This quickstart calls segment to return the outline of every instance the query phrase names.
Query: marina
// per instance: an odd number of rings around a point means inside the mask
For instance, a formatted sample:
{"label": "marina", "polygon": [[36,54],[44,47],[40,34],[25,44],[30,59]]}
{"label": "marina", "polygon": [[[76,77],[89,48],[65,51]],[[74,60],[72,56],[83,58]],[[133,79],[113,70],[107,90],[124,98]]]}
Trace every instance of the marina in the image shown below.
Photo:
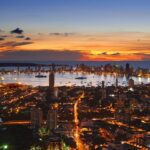
{"label": "marina", "polygon": [[[116,82],[116,79],[118,79],[118,85],[125,86],[128,84],[128,80],[127,76],[123,75],[124,76],[118,76],[111,74],[99,74],[80,72],[61,72],[63,73],[56,72],[55,75],[55,85],[58,86],[84,86],[88,87],[93,86],[101,86],[101,82],[105,80],[106,86],[110,86]],[[38,73],[9,73],[1,75],[0,82],[3,83],[18,83],[27,84],[33,86],[33,87],[38,86],[48,86],[48,77],[49,73],[48,72],[46,73],[42,73],[40,77]],[[132,78],[135,82],[135,84],[146,84],[150,83],[150,78],[138,77],[129,77]],[[80,80],[79,77],[80,79],[83,75],[84,79],[85,80]]]}

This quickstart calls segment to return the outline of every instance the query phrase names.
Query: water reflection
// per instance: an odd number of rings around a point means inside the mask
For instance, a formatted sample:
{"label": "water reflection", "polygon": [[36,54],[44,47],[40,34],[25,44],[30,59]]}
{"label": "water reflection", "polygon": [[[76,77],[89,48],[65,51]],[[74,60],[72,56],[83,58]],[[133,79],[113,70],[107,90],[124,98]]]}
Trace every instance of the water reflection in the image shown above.
{"label": "water reflection", "polygon": [[142,82],[142,78],[140,77],[138,77],[139,84],[140,83]]}
{"label": "water reflection", "polygon": [[[68,72],[64,73],[56,73],[55,76],[55,85],[58,86],[64,86],[62,85],[71,86],[96,86],[101,85],[101,81],[105,81],[106,85],[110,85],[115,84],[116,80],[117,77],[118,81],[118,85],[126,86],[128,82],[128,80],[126,76],[121,76],[106,74],[108,75],[104,74],[99,75],[86,73],[71,73]],[[16,83],[21,82],[21,83],[30,85],[35,86],[48,86],[48,73],[44,73],[42,74],[47,76],[47,78],[35,78],[36,73],[31,73],[33,74],[27,73],[29,74],[20,73],[22,74],[13,73],[3,74],[3,83]],[[143,84],[150,83],[150,78],[134,77],[131,78],[135,81],[135,84],[138,84],[145,83]],[[80,80],[74,79],[77,77],[81,77],[79,76],[84,76],[88,79]]]}

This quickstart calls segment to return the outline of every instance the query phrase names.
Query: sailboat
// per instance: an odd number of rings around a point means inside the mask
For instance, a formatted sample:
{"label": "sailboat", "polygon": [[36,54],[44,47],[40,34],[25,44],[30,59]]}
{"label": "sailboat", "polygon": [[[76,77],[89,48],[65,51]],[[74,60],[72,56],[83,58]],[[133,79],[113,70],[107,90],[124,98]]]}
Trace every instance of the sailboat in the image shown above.
{"label": "sailboat", "polygon": [[40,71],[39,74],[34,77],[39,78],[46,78],[47,76],[46,75],[42,75]]}

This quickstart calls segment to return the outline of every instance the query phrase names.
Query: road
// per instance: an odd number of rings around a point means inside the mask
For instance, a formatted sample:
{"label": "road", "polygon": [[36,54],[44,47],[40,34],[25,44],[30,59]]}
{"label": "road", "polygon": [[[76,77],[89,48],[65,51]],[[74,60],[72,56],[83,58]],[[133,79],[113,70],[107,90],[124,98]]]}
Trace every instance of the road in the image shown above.
{"label": "road", "polygon": [[77,150],[88,150],[88,148],[86,148],[86,146],[82,141],[80,138],[80,132],[79,121],[78,114],[79,116],[78,112],[78,108],[79,104],[82,99],[83,97],[84,99],[84,91],[77,100],[74,105],[74,119],[75,127],[74,138],[77,145]]}
{"label": "road", "polygon": [[27,125],[31,124],[31,122],[27,120],[22,120],[24,121],[20,120],[12,120],[14,121],[1,122],[0,121],[0,125]]}

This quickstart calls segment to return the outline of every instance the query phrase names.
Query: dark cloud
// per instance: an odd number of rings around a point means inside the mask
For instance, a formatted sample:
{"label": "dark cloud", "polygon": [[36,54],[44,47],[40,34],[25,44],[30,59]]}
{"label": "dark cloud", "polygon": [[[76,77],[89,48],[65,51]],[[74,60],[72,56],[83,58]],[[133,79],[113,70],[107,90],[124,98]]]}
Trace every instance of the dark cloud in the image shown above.
{"label": "dark cloud", "polygon": [[55,36],[68,36],[76,34],[74,33],[69,33],[65,32],[65,33],[56,32],[54,33],[50,33],[50,35]]}
{"label": "dark cloud", "polygon": [[16,38],[24,38],[24,35],[18,35],[20,36],[16,36]]}
{"label": "dark cloud", "polygon": [[39,61],[46,60],[44,61],[49,61],[53,60],[52,61],[56,60],[63,61],[76,60],[80,60],[81,57],[82,59],[83,54],[81,52],[73,50],[72,51],[68,50],[59,51],[57,50],[29,50],[31,51],[25,50],[20,51],[14,50],[8,50],[10,51],[6,51],[0,52],[1,60],[34,60]]}
{"label": "dark cloud", "polygon": [[19,28],[17,28],[9,32],[12,34],[22,34],[23,32],[23,30]]}
{"label": "dark cloud", "polygon": [[99,55],[107,55],[107,52],[104,52]]}
{"label": "dark cloud", "polygon": [[2,37],[0,37],[0,41],[6,40]]}
{"label": "dark cloud", "polygon": [[32,42],[19,42],[9,41],[11,42],[7,42],[0,44],[0,48],[5,47],[14,47],[26,45],[34,43]]}
{"label": "dark cloud", "polygon": [[62,34],[60,33],[50,33],[50,35],[60,36]]}
{"label": "dark cloud", "polygon": [[113,56],[117,56],[121,54],[117,52],[116,53],[108,54],[107,52],[103,52],[103,53],[98,54],[101,55],[106,55],[111,56],[112,55]]}
{"label": "dark cloud", "polygon": [[117,52],[112,54],[111,55],[117,56],[121,54]]}
{"label": "dark cloud", "polygon": [[26,37],[25,40],[31,40],[31,38],[30,37]]}

